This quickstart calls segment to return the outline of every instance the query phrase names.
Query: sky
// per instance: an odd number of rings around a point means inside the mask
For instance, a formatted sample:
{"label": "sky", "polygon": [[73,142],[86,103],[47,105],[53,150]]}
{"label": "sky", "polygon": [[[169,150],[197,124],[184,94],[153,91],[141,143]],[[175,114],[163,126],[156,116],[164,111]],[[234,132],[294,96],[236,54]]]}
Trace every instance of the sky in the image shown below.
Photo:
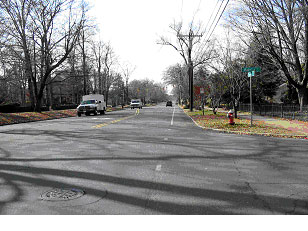
{"label": "sky", "polygon": [[[94,17],[99,29],[99,37],[105,42],[109,42],[119,58],[119,63],[123,65],[126,63],[136,67],[129,80],[147,78],[158,82],[162,82],[163,73],[169,66],[183,61],[183,59],[171,46],[166,46],[158,45],[157,42],[162,35],[170,38],[174,37],[168,26],[174,21],[183,21],[183,25],[187,27],[192,20],[193,16],[195,16],[194,22],[200,22],[205,26],[208,22],[213,11],[217,11],[220,4],[221,0],[90,0],[91,9],[89,14]],[[213,34],[222,33],[222,27],[218,26]]]}

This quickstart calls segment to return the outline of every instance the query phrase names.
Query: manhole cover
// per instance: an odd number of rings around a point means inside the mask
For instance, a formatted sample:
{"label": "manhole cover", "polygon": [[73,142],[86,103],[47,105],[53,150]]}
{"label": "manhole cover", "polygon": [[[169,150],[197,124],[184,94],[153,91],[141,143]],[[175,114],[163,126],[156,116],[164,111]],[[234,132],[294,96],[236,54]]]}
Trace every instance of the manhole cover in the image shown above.
{"label": "manhole cover", "polygon": [[77,189],[60,189],[56,188],[45,192],[42,195],[41,193],[41,198],[42,200],[53,201],[61,201],[72,200],[80,197],[84,195],[84,191]]}

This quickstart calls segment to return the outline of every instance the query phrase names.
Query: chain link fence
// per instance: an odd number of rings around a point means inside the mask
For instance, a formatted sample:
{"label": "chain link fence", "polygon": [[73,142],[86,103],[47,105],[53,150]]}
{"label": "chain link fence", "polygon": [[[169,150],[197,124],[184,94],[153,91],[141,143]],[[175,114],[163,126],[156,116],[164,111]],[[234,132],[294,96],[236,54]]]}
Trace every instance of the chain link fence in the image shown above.
{"label": "chain link fence", "polygon": [[[259,105],[255,104],[257,105],[253,105],[253,114],[264,116],[274,117],[278,117],[290,119],[294,119],[304,121],[308,121],[308,106],[304,106],[302,112],[300,112],[300,106],[298,105],[291,105],[273,104]],[[240,104],[239,106],[239,110],[242,111],[246,112],[250,112],[250,104]]]}

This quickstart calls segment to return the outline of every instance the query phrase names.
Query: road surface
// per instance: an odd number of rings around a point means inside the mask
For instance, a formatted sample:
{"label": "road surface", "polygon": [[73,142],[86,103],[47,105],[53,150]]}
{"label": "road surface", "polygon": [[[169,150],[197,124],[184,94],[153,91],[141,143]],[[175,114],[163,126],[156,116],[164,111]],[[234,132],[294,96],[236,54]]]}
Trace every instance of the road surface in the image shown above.
{"label": "road surface", "polygon": [[204,130],[196,126],[188,116],[178,107],[168,107],[161,104],[157,106],[132,110],[128,109],[95,116],[69,118],[4,126],[0,126],[0,214],[156,214],[308,214],[308,140],[298,140],[229,134]]}

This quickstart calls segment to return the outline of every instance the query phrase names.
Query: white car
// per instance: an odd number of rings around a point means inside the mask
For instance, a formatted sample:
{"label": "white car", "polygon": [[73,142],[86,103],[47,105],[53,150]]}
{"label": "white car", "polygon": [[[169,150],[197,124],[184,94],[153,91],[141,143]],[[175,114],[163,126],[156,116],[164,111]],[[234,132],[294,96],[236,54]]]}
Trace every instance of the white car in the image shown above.
{"label": "white car", "polygon": [[79,106],[77,108],[77,115],[80,117],[82,114],[89,115],[92,113],[95,115],[99,114],[97,113],[104,114],[105,114],[106,108],[106,102],[104,101],[104,97],[103,95],[93,94],[91,95],[87,95],[83,96],[83,100]]}

